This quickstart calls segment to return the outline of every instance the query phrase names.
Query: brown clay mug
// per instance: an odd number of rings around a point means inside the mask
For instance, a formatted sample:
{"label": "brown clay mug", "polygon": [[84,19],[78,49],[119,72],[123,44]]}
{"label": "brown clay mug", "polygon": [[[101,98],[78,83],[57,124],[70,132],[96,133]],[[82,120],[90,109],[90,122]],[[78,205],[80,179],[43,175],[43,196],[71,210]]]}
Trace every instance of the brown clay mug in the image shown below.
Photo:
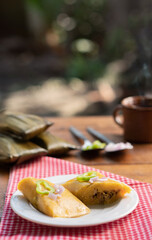
{"label": "brown clay mug", "polygon": [[124,98],[121,102],[121,104],[117,106],[113,113],[113,116],[116,123],[124,129],[124,136],[125,140],[132,142],[143,143],[152,143],[152,98],[147,97],[143,96],[132,96],[130,97]]}

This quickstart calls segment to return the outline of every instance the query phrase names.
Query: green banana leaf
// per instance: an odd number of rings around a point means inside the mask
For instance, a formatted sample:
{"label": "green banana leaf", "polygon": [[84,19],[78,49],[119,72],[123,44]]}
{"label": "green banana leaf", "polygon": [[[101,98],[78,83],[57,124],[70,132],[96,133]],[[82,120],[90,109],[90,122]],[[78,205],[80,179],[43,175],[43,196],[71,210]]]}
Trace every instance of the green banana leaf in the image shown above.
{"label": "green banana leaf", "polygon": [[0,132],[7,133],[8,135],[12,135],[14,137],[26,141],[24,140],[28,140],[39,134],[45,130],[50,126],[53,124],[53,123],[38,116],[27,114],[4,111],[0,113]]}

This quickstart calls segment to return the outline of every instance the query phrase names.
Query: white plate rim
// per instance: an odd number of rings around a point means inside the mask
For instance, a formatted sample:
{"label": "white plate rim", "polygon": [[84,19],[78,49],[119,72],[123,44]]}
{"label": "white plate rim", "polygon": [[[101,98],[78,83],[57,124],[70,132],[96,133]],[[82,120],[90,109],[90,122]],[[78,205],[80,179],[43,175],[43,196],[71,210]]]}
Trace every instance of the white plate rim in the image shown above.
{"label": "white plate rim", "polygon": [[[107,220],[104,218],[105,219],[99,218],[92,218],[91,213],[96,210],[94,210],[94,206],[91,207],[91,212],[88,214],[81,217],[75,218],[56,218],[50,217],[40,212],[33,207],[31,205],[23,196],[21,192],[18,190],[13,194],[11,198],[10,205],[12,209],[18,216],[22,217],[22,218],[35,223],[48,226],[59,227],[82,227],[95,226],[101,224],[103,224],[117,220],[126,216],[132,212],[137,206],[139,202],[139,198],[137,193],[134,189],[130,188],[132,189],[131,191],[127,196],[111,206],[112,208],[118,207],[117,211],[119,210],[119,206],[120,204],[126,206],[126,202],[128,205],[130,202],[130,206],[128,206],[126,210],[122,209],[122,213],[114,215]],[[50,177],[44,178],[54,183],[58,183],[59,184],[71,179],[77,176],[77,174],[70,174],[66,175],[58,175]],[[106,207],[101,208],[97,209],[97,213],[104,210],[108,208]],[[34,218],[29,216],[26,212],[32,212],[30,213],[34,214]],[[24,209],[21,205],[25,205],[26,209]],[[87,222],[89,217],[91,221]],[[36,218],[39,216],[40,219]],[[79,220],[81,219],[82,221]]]}

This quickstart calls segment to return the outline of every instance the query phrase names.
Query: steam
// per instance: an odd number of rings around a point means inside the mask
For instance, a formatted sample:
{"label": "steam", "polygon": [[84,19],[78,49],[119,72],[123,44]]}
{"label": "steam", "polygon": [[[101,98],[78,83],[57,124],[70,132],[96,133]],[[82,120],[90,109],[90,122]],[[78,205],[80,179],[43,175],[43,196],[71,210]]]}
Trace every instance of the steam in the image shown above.
{"label": "steam", "polygon": [[144,63],[141,70],[139,72],[135,79],[135,81],[134,81],[137,87],[138,94],[141,95],[148,97],[152,97],[152,75],[150,69],[146,63]]}
{"label": "steam", "polygon": [[152,1],[147,0],[149,1],[137,1],[137,4],[140,10],[136,12],[138,13],[134,15],[134,19],[136,23],[132,29],[132,32],[135,38],[137,54],[136,69],[136,71],[138,67],[138,72],[134,80],[134,83],[139,95],[142,95],[148,97],[152,97],[152,27],[151,29],[152,21],[151,13],[152,5]]}

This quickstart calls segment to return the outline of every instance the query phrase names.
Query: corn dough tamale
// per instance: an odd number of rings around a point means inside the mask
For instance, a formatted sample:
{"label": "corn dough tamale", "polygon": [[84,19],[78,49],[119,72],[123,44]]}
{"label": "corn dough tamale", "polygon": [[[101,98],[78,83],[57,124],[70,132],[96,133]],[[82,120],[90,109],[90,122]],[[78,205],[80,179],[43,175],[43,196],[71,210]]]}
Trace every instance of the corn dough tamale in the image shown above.
{"label": "corn dough tamale", "polygon": [[56,155],[60,155],[68,153],[70,150],[74,150],[79,148],[78,147],[68,142],[53,135],[48,131],[45,131],[40,134],[33,139],[31,140],[35,143],[43,148],[45,148],[47,150],[48,154],[52,156]]}
{"label": "corn dough tamale", "polygon": [[4,111],[0,113],[0,131],[9,135],[11,135],[16,138],[19,139],[24,140],[28,140],[39,134],[45,130],[54,123],[35,115],[29,114],[24,114],[24,113]]}
{"label": "corn dough tamale", "polygon": [[20,190],[28,201],[37,209],[47,215],[53,217],[60,217],[64,218],[73,217],[78,217],[89,213],[90,211],[88,207],[86,206],[78,199],[71,193],[66,189],[60,185],[57,185],[60,189],[61,186],[63,188],[62,193],[59,194],[59,191],[55,190],[56,189],[56,184],[54,184],[46,180],[42,179],[37,179],[32,177],[28,177],[21,180],[18,184],[18,190]]}
{"label": "corn dough tamale", "polygon": [[125,184],[121,182],[108,178],[98,172],[87,172],[71,180],[70,180],[63,184],[63,186],[67,189],[84,203],[87,205],[102,204],[110,204],[114,202],[119,199],[124,198],[125,194],[130,192],[131,188]]}
{"label": "corn dough tamale", "polygon": [[29,141],[27,142],[22,142],[12,138],[11,137],[0,133],[0,163],[11,163],[15,162],[20,163],[25,161],[34,157],[42,156],[47,154],[47,151],[39,146]]}

